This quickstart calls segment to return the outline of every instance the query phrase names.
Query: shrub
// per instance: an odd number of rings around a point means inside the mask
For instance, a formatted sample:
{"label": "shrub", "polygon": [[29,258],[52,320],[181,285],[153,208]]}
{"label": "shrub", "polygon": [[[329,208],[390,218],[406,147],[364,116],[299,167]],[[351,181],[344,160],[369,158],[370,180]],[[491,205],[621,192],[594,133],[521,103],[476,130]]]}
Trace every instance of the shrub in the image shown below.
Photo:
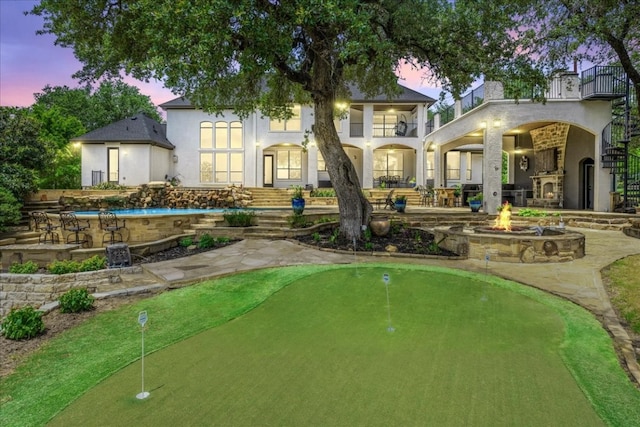
{"label": "shrub", "polygon": [[108,206],[113,207],[122,207],[126,205],[127,199],[121,196],[105,196],[107,197],[103,197],[102,201],[106,203]]}
{"label": "shrub", "polygon": [[215,246],[216,244],[216,239],[210,235],[206,233],[199,237],[198,247],[202,249],[210,248]]}
{"label": "shrub", "polygon": [[253,225],[253,221],[256,215],[254,211],[238,210],[234,210],[232,211],[228,211],[223,214],[224,220],[228,223],[230,227],[247,227]]}
{"label": "shrub", "polygon": [[518,211],[517,215],[521,217],[546,217],[547,213],[543,211],[537,210],[538,209],[523,208]]}
{"label": "shrub", "polygon": [[128,188],[125,186],[121,185],[111,182],[103,182],[101,183],[96,185],[90,188],[97,190],[125,190]]}
{"label": "shrub", "polygon": [[327,198],[336,197],[336,194],[334,189],[328,189],[324,190],[320,189],[316,189],[316,190],[311,191],[310,196],[312,197],[323,198]]}
{"label": "shrub", "polygon": [[54,261],[47,266],[50,273],[55,274],[64,274],[88,271],[94,271],[104,269],[106,265],[106,258],[102,256],[96,255],[81,262],[70,260]]}
{"label": "shrub", "polygon": [[188,247],[193,245],[193,238],[191,237],[185,237],[181,239],[180,238],[179,245],[182,247]]}
{"label": "shrub", "polygon": [[230,238],[226,237],[219,237],[216,239],[218,243],[223,244],[228,243],[230,240]]}
{"label": "shrub", "polygon": [[57,260],[50,263],[47,267],[50,273],[55,274],[62,274],[75,273],[80,271],[80,263],[76,261],[70,260]]}
{"label": "shrub", "polygon": [[92,271],[101,270],[105,268],[107,263],[106,257],[97,255],[92,257],[81,262],[80,271]]}
{"label": "shrub", "polygon": [[287,218],[288,223],[291,228],[304,228],[311,224],[306,220],[306,218],[303,214],[299,214],[295,213]]}
{"label": "shrub", "polygon": [[93,307],[94,298],[88,293],[87,289],[72,289],[62,295],[59,300],[60,304],[60,311],[63,313],[78,313],[78,312],[91,310]]}
{"label": "shrub", "polygon": [[13,195],[13,194],[4,188],[0,188],[0,231],[2,231],[9,225],[17,224],[21,218],[21,213],[20,211],[21,205]]}
{"label": "shrub", "polygon": [[18,263],[13,263],[9,268],[9,273],[18,274],[33,274],[37,272],[39,268],[37,263],[30,260],[22,264]]}
{"label": "shrub", "polygon": [[45,328],[42,318],[42,312],[36,311],[32,306],[28,306],[18,309],[12,309],[7,317],[2,322],[2,332],[7,339],[17,340],[33,338],[43,332]]}

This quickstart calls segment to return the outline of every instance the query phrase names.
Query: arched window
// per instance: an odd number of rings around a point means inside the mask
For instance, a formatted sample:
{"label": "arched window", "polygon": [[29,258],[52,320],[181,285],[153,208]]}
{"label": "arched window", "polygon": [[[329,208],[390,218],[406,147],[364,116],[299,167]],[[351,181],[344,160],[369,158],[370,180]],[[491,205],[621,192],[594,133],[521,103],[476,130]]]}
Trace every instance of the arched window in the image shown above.
{"label": "arched window", "polygon": [[201,122],[200,161],[200,182],[204,184],[243,184],[244,153],[243,148],[243,125],[241,121],[217,121],[214,126],[212,122]]}
{"label": "arched window", "polygon": [[206,122],[201,122],[200,127],[200,149],[209,149],[213,148],[213,124],[210,122],[204,121]]}

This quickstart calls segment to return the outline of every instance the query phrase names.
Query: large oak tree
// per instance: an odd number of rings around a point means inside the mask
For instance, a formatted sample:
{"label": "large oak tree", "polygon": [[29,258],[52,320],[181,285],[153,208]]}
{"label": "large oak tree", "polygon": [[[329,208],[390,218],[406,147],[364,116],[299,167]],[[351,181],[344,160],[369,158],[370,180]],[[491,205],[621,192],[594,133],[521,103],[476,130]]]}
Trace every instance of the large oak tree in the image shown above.
{"label": "large oak tree", "polygon": [[[597,65],[618,64],[622,67],[632,83],[632,94],[636,100],[640,100],[640,0],[549,0],[544,2],[525,0],[529,5],[526,11],[516,17],[519,24],[517,36],[522,44],[523,52],[537,58],[538,65],[549,70],[562,69],[573,60],[590,62]],[[640,109],[635,111],[640,119]]]}
{"label": "large oak tree", "polygon": [[492,79],[505,72],[517,72],[519,65],[528,65],[526,59],[514,62],[515,47],[507,31],[517,10],[512,1],[379,0],[122,0],[43,0],[32,12],[45,18],[44,33],[56,34],[58,44],[72,48],[85,67],[76,75],[87,80],[119,74],[122,70],[140,79],[158,78],[176,93],[185,95],[199,108],[216,113],[230,107],[243,116],[258,108],[272,117],[286,117],[293,102],[311,103],[314,108],[313,134],[324,159],[338,199],[342,234],[349,238],[360,237],[361,225],[367,224],[372,208],[362,193],[356,171],[343,149],[334,125],[335,101],[349,101],[349,85],[356,85],[365,95],[396,94],[399,64],[408,63],[423,70],[446,89],[457,94],[482,75]]}

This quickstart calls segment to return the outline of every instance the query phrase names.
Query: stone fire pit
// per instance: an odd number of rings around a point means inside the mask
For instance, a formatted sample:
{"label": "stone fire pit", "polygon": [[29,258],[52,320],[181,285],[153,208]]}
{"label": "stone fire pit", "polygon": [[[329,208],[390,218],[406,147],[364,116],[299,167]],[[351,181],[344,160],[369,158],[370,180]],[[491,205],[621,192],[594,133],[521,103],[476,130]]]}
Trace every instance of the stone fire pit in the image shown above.
{"label": "stone fire pit", "polygon": [[490,227],[481,227],[471,228],[460,226],[446,227],[434,227],[435,239],[441,247],[472,259],[486,260],[487,255],[491,261],[521,263],[532,263],[565,262],[584,257],[585,253],[585,238],[582,233],[551,227],[522,227],[516,228],[512,231],[497,230]]}

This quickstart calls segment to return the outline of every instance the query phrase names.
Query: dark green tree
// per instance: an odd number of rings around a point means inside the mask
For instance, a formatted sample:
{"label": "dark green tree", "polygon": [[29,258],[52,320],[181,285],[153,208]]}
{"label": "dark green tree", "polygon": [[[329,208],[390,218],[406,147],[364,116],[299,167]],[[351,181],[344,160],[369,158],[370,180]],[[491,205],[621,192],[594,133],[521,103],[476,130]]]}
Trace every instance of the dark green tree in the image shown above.
{"label": "dark green tree", "polygon": [[78,120],[84,128],[85,133],[142,112],[160,122],[162,118],[148,96],[141,94],[138,87],[129,85],[118,78],[103,81],[94,89],[89,85],[79,88],[70,88],[66,86],[45,86],[41,92],[34,95],[36,101],[33,107],[40,107],[46,109],[57,108],[62,117],[72,117]]}
{"label": "dark green tree", "polygon": [[[535,1],[525,0],[528,10],[517,17],[518,27],[517,37],[522,45],[523,52],[537,58],[540,65],[548,71],[564,69],[573,61],[586,61],[596,64],[620,64],[631,81],[636,100],[640,100],[640,0],[615,1],[611,0],[563,0]],[[635,114],[639,113],[636,107]]]}
{"label": "dark green tree", "polygon": [[0,107],[0,181],[3,187],[12,193],[18,200],[22,200],[29,193],[37,190],[37,183],[38,173],[50,159],[53,151],[51,146],[40,139],[40,123],[32,118],[29,110],[10,107]]}
{"label": "dark green tree", "polygon": [[47,142],[54,150],[53,156],[39,172],[38,188],[64,188],[69,189],[80,188],[81,184],[80,178],[81,168],[80,149],[69,144],[71,138],[85,133],[85,129],[79,119],[73,116],[67,115],[57,106],[45,107],[39,104],[34,104],[31,108],[31,116],[40,123],[40,139]]}
{"label": "dark green tree", "polygon": [[34,94],[36,101],[31,109],[34,118],[42,124],[40,138],[55,147],[55,154],[40,173],[39,188],[81,188],[81,165],[80,150],[69,145],[70,139],[117,121],[143,112],[158,121],[163,121],[157,109],[152,103],[149,97],[140,93],[137,87],[129,85],[118,79],[102,81],[94,91],[89,85],[79,88],[70,88],[66,86],[45,86],[41,92]]}
{"label": "dark green tree", "polygon": [[158,78],[177,93],[183,93],[198,107],[216,113],[230,107],[243,116],[258,108],[271,117],[286,117],[293,102],[311,103],[314,108],[313,132],[338,198],[342,233],[348,238],[359,237],[362,223],[366,225],[373,209],[362,193],[356,171],[342,146],[334,125],[336,101],[349,101],[351,85],[357,85],[366,96],[385,94],[392,97],[397,93],[397,70],[405,62],[426,70],[448,90],[457,95],[482,74],[489,78],[519,72],[523,63],[530,69],[526,58],[515,64],[516,47],[506,30],[512,26],[511,16],[518,12],[512,1],[376,0],[226,0],[195,2],[168,0],[104,1],[43,0],[31,13],[45,17],[43,32],[55,34],[59,45],[72,48],[85,67],[76,75],[85,81],[120,75],[122,70],[140,79]]}

